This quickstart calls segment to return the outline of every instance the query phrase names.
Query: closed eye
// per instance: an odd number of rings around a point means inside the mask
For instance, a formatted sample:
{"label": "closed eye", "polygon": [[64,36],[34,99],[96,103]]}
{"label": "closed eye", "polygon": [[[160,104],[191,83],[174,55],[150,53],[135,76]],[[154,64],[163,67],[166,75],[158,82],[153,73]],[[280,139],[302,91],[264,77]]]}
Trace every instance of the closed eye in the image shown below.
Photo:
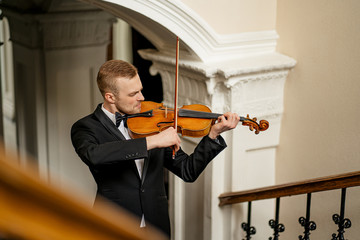
{"label": "closed eye", "polygon": [[141,90],[132,92],[128,95],[131,97],[132,97],[140,93],[141,93],[142,89]]}

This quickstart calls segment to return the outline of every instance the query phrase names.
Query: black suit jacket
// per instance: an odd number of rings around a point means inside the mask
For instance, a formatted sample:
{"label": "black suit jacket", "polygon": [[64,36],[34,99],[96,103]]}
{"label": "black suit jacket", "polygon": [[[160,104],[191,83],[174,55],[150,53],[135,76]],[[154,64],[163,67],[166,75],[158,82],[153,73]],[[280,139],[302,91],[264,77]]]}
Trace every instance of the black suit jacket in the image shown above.
{"label": "black suit jacket", "polygon": [[[76,152],[79,156],[88,166],[97,184],[97,196],[101,196],[106,198],[140,217],[144,214],[146,223],[154,225],[170,236],[170,225],[168,211],[168,203],[164,183],[163,166],[186,182],[191,182],[195,181],[205,168],[210,161],[221,151],[226,147],[224,140],[220,137],[215,141],[206,136],[200,142],[192,154],[188,155],[180,149],[177,153],[175,159],[172,159],[172,148],[160,148],[147,151],[146,140],[145,138],[127,140],[125,138],[114,124],[105,114],[101,108],[101,104],[99,104],[95,111],[91,114],[79,120],[72,126],[71,133],[72,142]],[[140,178],[134,159],[144,158],[144,165],[141,178]]]}

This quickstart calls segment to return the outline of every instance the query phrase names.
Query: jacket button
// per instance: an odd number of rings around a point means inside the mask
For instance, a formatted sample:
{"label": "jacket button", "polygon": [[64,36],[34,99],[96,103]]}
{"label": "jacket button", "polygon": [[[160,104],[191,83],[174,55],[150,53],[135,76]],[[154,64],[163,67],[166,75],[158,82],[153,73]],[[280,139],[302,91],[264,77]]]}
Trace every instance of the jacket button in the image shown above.
{"label": "jacket button", "polygon": [[145,191],[145,190],[146,189],[142,188],[140,189],[143,194]]}

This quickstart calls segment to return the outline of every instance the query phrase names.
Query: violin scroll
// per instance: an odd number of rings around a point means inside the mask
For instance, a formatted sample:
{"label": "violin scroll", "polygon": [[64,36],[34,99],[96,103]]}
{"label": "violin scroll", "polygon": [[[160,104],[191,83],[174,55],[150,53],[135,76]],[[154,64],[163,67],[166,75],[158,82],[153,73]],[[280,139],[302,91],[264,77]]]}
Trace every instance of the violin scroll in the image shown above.
{"label": "violin scroll", "polygon": [[258,122],[257,124],[257,119],[256,117],[251,119],[250,118],[248,114],[246,118],[242,117],[241,117],[240,121],[242,121],[242,125],[247,126],[248,126],[251,131],[253,131],[255,128],[255,134],[259,134],[260,131],[264,131],[268,129],[269,125],[269,122],[265,120],[260,120],[259,124]]}

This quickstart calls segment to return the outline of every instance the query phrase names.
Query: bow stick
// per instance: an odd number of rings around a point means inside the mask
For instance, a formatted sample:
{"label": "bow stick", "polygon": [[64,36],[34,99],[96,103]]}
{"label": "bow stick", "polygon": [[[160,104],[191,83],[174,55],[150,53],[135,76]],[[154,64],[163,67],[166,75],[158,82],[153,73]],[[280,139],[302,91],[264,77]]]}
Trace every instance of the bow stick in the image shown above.
{"label": "bow stick", "polygon": [[[176,65],[175,74],[175,88],[174,111],[174,128],[177,129],[177,122],[178,118],[177,114],[178,108],[178,73],[179,65],[178,67],[179,57],[179,38],[177,35],[176,46],[176,60],[175,67]],[[173,159],[175,159],[175,154],[176,154],[175,150],[175,146],[173,149]]]}

